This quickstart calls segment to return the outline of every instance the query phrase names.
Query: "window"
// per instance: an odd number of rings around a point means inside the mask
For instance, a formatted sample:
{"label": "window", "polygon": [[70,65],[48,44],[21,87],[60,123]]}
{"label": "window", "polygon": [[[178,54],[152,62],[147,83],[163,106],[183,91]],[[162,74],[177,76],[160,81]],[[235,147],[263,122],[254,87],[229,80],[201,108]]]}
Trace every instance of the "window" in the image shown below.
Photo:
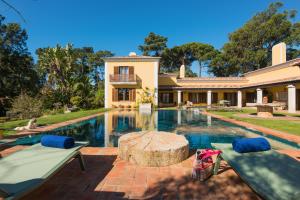
{"label": "window", "polygon": [[257,96],[255,92],[247,92],[246,95],[246,102],[249,103],[256,103],[256,98]]}
{"label": "window", "polygon": [[169,93],[163,93],[162,96],[162,102],[165,103],[169,103]]}
{"label": "window", "polygon": [[193,102],[194,103],[206,103],[207,101],[207,93],[203,93],[203,92],[201,93],[189,93],[189,101]]}
{"label": "window", "polygon": [[237,93],[230,92],[226,93],[225,91],[224,96],[224,100],[230,101],[230,106],[236,106],[237,104]]}
{"label": "window", "polygon": [[136,99],[136,90],[132,88],[133,89],[129,88],[113,88],[112,91],[112,99],[114,102],[119,101],[135,101]]}
{"label": "window", "polygon": [[131,89],[125,88],[120,88],[122,89],[118,89],[118,101],[129,101],[129,90]]}
{"label": "window", "polygon": [[212,103],[214,104],[218,103],[218,93],[212,93]]}
{"label": "window", "polygon": [[286,91],[280,91],[282,92],[277,92],[276,95],[276,100],[278,101],[287,102],[288,98],[288,92]]}
{"label": "window", "polygon": [[122,75],[126,75],[124,74],[128,75],[129,73],[129,67],[127,66],[120,66],[119,69],[119,74]]}
{"label": "window", "polygon": [[159,93],[159,102],[164,103],[173,103],[173,93]]}

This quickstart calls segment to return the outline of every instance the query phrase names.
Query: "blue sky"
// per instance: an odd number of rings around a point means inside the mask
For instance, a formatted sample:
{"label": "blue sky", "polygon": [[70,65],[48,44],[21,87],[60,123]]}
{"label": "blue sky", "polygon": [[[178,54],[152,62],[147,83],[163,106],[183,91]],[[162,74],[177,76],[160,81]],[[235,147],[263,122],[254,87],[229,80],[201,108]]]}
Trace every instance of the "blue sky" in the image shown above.
{"label": "blue sky", "polygon": [[[0,2],[0,13],[6,17],[8,22],[18,22],[27,30],[29,37],[28,42],[28,47],[33,56],[36,49],[42,47],[53,46],[57,44],[64,45],[69,42],[73,44],[77,47],[88,46],[92,46],[96,50],[109,50],[118,55],[126,55],[131,51],[135,51],[139,54],[137,46],[143,43],[144,37],[151,31],[168,37],[168,47],[194,41],[212,44],[217,48],[221,48],[224,43],[228,40],[228,34],[240,27],[257,12],[263,10],[273,1],[268,0],[167,0],[83,0],[6,0],[18,8],[27,21],[24,23],[19,16]],[[300,0],[286,0],[282,1],[285,9],[295,9],[300,11]],[[295,21],[300,21],[300,14],[299,12]]]}

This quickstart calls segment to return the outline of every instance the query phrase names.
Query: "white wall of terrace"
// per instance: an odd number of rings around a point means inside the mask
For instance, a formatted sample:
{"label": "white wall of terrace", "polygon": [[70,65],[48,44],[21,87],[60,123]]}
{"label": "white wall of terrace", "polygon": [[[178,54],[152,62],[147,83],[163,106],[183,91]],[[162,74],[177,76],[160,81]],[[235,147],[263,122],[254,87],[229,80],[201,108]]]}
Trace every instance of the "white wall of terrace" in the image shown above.
{"label": "white wall of terrace", "polygon": [[262,104],[263,94],[263,90],[260,88],[258,88],[256,89],[257,93],[257,104]]}
{"label": "white wall of terrace", "polygon": [[243,91],[239,90],[237,92],[237,106],[238,108],[242,108],[242,92]]}
{"label": "white wall of terrace", "polygon": [[180,90],[178,90],[177,93],[177,101],[178,107],[182,102],[181,95],[182,91]]}
{"label": "white wall of terrace", "polygon": [[289,85],[287,86],[288,88],[288,112],[291,113],[295,113],[296,111],[296,87],[293,85]]}

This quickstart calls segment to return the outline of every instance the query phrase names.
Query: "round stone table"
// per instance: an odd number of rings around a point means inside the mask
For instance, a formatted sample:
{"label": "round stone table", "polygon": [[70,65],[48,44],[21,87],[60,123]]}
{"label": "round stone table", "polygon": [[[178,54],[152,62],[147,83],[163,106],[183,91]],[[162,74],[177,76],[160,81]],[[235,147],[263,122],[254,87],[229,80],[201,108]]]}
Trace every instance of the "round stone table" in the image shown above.
{"label": "round stone table", "polygon": [[257,107],[257,116],[260,117],[265,118],[269,118],[273,117],[273,106],[269,105],[266,105],[263,104],[255,106]]}
{"label": "round stone table", "polygon": [[131,163],[143,166],[152,166],[150,167],[166,166],[178,163],[184,160],[188,157],[189,153],[189,144],[184,136],[166,132],[150,131],[146,131],[144,132],[135,132],[124,135],[120,137],[118,143],[118,154],[121,159],[128,161]]}

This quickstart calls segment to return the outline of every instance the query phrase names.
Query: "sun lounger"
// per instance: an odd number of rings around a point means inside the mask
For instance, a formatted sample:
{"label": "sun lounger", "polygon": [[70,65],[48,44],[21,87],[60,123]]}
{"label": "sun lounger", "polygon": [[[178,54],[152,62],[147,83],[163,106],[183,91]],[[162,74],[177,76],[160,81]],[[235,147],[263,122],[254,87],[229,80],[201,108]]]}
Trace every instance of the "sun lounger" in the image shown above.
{"label": "sun lounger", "polygon": [[19,151],[1,159],[0,160],[0,196],[4,197],[7,199],[16,199],[21,197],[39,187],[53,175],[57,172],[64,166],[73,158],[78,158],[80,162],[80,166],[83,171],[84,169],[84,162],[79,151],[82,147],[87,145],[89,143],[83,142],[76,142],[74,147],[69,149],[63,149],[47,147],[43,146],[39,143],[32,146],[26,149]]}
{"label": "sun lounger", "polygon": [[[273,150],[265,151],[261,152],[245,153],[241,154],[234,151],[231,144],[225,144],[213,143],[212,146],[216,149],[223,150],[221,156],[235,171],[241,178],[246,183],[260,196],[264,199],[271,200],[293,200],[300,199],[300,162],[286,155],[277,152]],[[218,163],[214,166],[218,167]]]}

